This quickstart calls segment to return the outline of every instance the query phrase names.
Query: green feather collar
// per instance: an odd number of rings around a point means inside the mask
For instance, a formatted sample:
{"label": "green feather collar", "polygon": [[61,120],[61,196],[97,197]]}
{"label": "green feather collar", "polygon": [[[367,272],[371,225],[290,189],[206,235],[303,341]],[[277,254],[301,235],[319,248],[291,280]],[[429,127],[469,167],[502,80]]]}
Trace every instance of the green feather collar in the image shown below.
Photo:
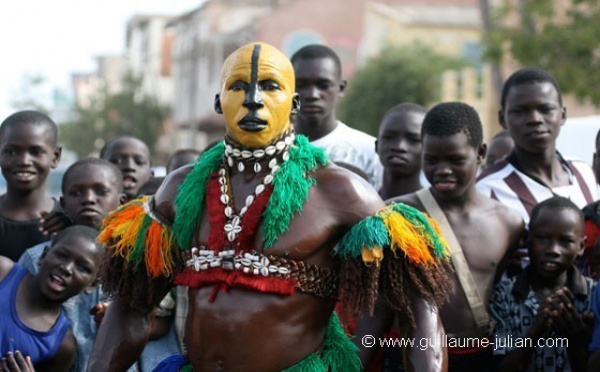
{"label": "green feather collar", "polygon": [[[327,157],[322,149],[310,145],[307,138],[301,135],[296,135],[296,141],[289,151],[289,160],[282,163],[273,180],[273,191],[263,215],[263,225],[265,236],[265,248],[273,247],[279,236],[287,231],[294,215],[302,212],[303,206],[308,199],[308,193],[311,186],[317,185],[312,173],[317,167],[327,165]],[[206,152],[200,157],[195,166],[179,187],[179,192],[176,198],[175,203],[177,210],[174,226],[174,230],[180,249],[189,250],[201,219],[204,206],[207,184],[211,174],[218,171],[223,160],[225,146],[222,142]]]}

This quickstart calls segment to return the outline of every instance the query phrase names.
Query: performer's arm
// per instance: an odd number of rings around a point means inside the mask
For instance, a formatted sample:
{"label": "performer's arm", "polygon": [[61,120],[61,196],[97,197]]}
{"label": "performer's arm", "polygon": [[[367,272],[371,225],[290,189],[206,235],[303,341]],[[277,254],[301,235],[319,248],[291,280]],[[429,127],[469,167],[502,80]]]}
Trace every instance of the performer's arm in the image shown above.
{"label": "performer's arm", "polygon": [[[415,347],[404,348],[405,371],[447,371],[447,352],[442,341],[445,335],[445,332],[440,318],[436,306],[429,303],[419,296],[413,296],[412,301],[413,311],[417,327],[409,327],[408,336],[414,340]],[[397,316],[402,316],[402,314],[397,314]]]}
{"label": "performer's arm", "polygon": [[359,356],[364,367],[367,366],[371,361],[379,347],[379,341],[384,336],[386,331],[390,329],[393,321],[394,313],[380,297],[376,303],[373,316],[363,313],[358,316],[355,328],[353,341],[359,349]]}
{"label": "performer's arm", "polygon": [[132,308],[127,304],[119,300],[115,300],[109,307],[98,332],[93,348],[88,365],[88,371],[92,372],[115,371],[125,371],[138,359],[146,344],[150,333],[152,312],[146,313],[141,313]]}
{"label": "performer's arm", "polygon": [[[172,281],[181,266],[177,243],[171,225],[175,216],[174,202],[179,185],[191,168],[186,166],[170,175],[157,192],[152,202],[143,199],[132,201],[107,217],[99,241],[107,244],[110,258],[104,265],[102,274],[103,290],[115,299],[109,307],[100,327],[92,352],[88,366],[88,371],[124,371],[138,359],[149,337],[154,316],[154,310],[172,287]],[[134,230],[137,234],[127,234]]]}

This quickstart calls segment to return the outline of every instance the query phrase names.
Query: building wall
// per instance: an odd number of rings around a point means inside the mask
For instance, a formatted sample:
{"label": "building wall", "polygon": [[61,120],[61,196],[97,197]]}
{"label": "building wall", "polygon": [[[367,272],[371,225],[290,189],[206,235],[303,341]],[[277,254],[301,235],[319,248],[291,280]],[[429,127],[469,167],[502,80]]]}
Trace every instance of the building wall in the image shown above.
{"label": "building wall", "polygon": [[367,0],[339,0],[335,1],[309,0],[293,1],[281,6],[257,23],[256,28],[256,39],[269,43],[283,50],[289,57],[300,47],[305,45],[302,40],[324,43],[336,51],[342,60],[342,70],[345,77],[351,76],[356,68],[356,60],[363,32],[364,16],[364,8]]}

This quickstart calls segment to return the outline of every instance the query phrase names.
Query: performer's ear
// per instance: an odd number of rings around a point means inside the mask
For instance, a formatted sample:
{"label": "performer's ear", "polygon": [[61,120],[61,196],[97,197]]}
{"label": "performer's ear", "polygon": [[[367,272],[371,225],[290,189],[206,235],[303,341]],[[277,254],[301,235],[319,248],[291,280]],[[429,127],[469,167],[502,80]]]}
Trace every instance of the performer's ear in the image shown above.
{"label": "performer's ear", "polygon": [[214,103],[214,108],[215,112],[219,114],[223,114],[223,113],[220,100],[220,94],[216,94],[215,96]]}
{"label": "performer's ear", "polygon": [[300,110],[301,105],[300,103],[300,99],[298,93],[293,94],[292,107],[291,113],[294,114],[298,113]]}

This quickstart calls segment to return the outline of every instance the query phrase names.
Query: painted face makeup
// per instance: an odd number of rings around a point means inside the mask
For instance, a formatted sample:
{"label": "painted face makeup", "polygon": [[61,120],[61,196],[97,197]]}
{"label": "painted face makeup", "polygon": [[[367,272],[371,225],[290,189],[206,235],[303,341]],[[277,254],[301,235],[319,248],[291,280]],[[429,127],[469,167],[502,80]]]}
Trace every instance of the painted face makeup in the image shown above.
{"label": "painted face makeup", "polygon": [[295,81],[293,68],[289,60],[277,49],[267,44],[261,43],[252,43],[240,48],[228,57],[224,64],[222,71],[222,84],[221,93],[216,97],[215,108],[218,112],[222,112],[225,118],[227,133],[230,139],[242,146],[253,148],[263,147],[276,141],[290,128],[290,115],[293,107],[297,107],[298,98],[295,94]]}

